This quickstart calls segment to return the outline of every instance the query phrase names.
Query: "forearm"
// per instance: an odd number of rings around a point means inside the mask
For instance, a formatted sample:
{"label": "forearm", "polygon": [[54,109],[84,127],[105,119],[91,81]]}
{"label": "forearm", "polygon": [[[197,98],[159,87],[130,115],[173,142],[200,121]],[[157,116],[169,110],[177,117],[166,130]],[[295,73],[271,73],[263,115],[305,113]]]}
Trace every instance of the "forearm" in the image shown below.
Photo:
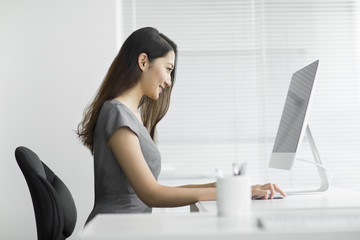
{"label": "forearm", "polygon": [[213,183],[201,184],[193,184],[189,185],[177,186],[180,188],[214,188],[216,187],[216,183],[214,181]]}
{"label": "forearm", "polygon": [[216,188],[212,187],[169,187],[161,185],[158,185],[155,196],[157,197],[150,203],[151,207],[175,207],[189,205],[195,203],[199,201],[210,200],[216,200]]}

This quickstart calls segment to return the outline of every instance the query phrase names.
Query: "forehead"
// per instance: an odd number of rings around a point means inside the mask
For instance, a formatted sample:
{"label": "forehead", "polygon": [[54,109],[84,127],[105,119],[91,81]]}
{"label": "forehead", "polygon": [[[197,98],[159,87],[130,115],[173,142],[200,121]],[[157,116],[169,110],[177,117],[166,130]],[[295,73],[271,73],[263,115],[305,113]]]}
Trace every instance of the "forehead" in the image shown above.
{"label": "forehead", "polygon": [[160,61],[167,63],[172,63],[170,64],[174,65],[175,59],[175,55],[174,51],[171,51],[168,53],[163,57],[159,58]]}

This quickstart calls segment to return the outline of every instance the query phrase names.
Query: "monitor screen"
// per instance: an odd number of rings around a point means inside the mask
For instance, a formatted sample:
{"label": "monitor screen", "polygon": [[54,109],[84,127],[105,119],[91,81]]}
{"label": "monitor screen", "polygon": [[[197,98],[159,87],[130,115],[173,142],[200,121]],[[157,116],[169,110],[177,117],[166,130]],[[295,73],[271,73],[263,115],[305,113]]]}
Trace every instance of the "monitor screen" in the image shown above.
{"label": "monitor screen", "polygon": [[318,60],[301,69],[293,74],[286,99],[275,141],[269,166],[274,168],[287,169],[291,169],[298,148],[302,141],[303,135],[307,126],[307,118],[309,110],[310,101],[312,93],[319,61]]}

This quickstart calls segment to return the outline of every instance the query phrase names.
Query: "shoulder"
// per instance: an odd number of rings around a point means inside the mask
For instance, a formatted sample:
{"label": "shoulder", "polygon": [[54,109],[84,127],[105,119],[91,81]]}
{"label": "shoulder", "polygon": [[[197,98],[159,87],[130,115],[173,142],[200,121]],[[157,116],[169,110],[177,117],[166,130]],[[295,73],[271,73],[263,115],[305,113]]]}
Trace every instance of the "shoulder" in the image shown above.
{"label": "shoulder", "polygon": [[129,109],[122,103],[116,100],[109,100],[104,102],[102,107],[101,110],[105,115],[107,114],[115,111],[120,112],[129,113]]}
{"label": "shoulder", "polygon": [[110,118],[110,119],[115,117],[116,118],[123,118],[128,120],[126,121],[135,121],[137,120],[133,113],[122,103],[116,100],[109,100],[104,102],[100,112],[100,117],[105,120]]}
{"label": "shoulder", "polygon": [[99,122],[102,122],[103,127],[104,126],[107,137],[110,137],[118,128],[123,127],[127,127],[139,136],[139,127],[137,121],[138,121],[136,117],[125,105],[120,102],[116,100],[110,100],[103,103],[99,117]]}

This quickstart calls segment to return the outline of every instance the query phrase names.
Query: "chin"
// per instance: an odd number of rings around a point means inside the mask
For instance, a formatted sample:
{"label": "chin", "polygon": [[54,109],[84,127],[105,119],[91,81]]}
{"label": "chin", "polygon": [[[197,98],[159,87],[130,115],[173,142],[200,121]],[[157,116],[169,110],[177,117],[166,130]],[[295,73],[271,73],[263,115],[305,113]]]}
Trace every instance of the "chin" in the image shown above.
{"label": "chin", "polygon": [[156,96],[148,96],[153,100],[158,100],[159,99],[159,95],[154,95]]}
{"label": "chin", "polygon": [[161,92],[157,91],[159,92],[155,92],[155,90],[152,94],[148,93],[150,94],[145,94],[147,97],[153,100],[158,100],[160,98]]}

